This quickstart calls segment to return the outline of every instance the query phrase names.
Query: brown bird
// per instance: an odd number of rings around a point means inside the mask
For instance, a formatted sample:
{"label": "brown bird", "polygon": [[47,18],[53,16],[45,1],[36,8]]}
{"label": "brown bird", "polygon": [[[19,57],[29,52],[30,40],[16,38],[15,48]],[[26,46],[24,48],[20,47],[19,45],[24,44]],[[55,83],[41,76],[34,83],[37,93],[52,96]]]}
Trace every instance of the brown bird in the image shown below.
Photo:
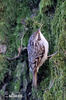
{"label": "brown bird", "polygon": [[33,77],[33,86],[36,87],[37,87],[37,74],[38,70],[45,61],[46,60],[47,60],[48,55],[47,57],[48,53],[48,49],[49,47],[48,42],[43,35],[40,30],[39,28],[38,31],[33,33],[30,38],[28,42],[27,50],[28,52],[28,59],[30,71],[32,71]]}

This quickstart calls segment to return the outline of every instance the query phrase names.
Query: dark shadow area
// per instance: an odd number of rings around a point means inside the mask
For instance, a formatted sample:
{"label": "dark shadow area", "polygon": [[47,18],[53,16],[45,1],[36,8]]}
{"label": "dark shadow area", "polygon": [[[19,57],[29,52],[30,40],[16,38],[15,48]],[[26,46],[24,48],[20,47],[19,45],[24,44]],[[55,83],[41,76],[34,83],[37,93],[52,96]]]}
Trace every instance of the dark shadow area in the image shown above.
{"label": "dark shadow area", "polygon": [[49,60],[47,60],[40,68],[38,74],[38,85],[40,85],[41,81],[42,81],[49,77],[51,73],[49,66]]}

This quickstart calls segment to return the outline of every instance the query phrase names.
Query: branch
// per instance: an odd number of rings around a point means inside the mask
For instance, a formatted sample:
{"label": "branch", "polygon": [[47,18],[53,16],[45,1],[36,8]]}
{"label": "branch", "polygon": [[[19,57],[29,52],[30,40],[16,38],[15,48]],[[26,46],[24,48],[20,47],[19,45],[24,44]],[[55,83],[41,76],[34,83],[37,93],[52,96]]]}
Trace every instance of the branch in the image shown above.
{"label": "branch", "polygon": [[15,60],[21,57],[17,56],[19,55],[16,56],[12,58],[7,57],[5,58],[9,61]]}
{"label": "branch", "polygon": [[23,47],[19,47],[18,50],[18,55],[12,58],[7,57],[5,58],[9,61],[15,60],[20,58],[21,54],[21,52],[25,52],[23,51],[27,50],[27,47],[21,48]]}
{"label": "branch", "polygon": [[55,80],[56,79],[52,80],[51,80],[48,88],[47,87],[44,91],[45,94],[47,91],[48,90],[48,91],[53,87]]}
{"label": "branch", "polygon": [[56,55],[58,52],[56,52],[52,54],[47,57],[50,58]]}

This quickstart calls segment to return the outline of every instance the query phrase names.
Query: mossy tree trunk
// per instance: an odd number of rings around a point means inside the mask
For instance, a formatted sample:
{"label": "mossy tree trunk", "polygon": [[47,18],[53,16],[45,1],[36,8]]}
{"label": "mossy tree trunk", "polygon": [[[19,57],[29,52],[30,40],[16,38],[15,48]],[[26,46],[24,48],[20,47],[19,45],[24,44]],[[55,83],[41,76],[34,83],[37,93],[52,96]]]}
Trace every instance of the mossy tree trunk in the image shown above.
{"label": "mossy tree trunk", "polygon": [[[7,47],[7,51],[6,54],[0,54],[0,98],[3,100],[5,100],[6,94],[8,95],[13,93],[15,94],[19,94],[19,92],[22,96],[22,98],[6,98],[9,100],[51,100],[65,100],[65,73],[66,67],[65,69],[66,63],[66,21],[66,1],[64,0],[24,0],[6,0],[8,1],[1,0],[0,5],[1,3],[0,10],[0,44],[4,43]],[[49,43],[49,54],[51,54],[57,51],[58,52],[55,56],[48,60],[43,65],[39,70],[38,75],[38,89],[36,90],[32,88],[32,78],[31,74],[29,70],[29,67],[27,55],[27,51],[21,53],[20,58],[17,59],[12,61],[7,61],[6,57],[13,57],[18,54],[18,49],[22,43],[22,47],[26,47],[27,46],[30,35],[34,32],[42,25],[39,24],[43,24],[41,31],[48,41]]]}

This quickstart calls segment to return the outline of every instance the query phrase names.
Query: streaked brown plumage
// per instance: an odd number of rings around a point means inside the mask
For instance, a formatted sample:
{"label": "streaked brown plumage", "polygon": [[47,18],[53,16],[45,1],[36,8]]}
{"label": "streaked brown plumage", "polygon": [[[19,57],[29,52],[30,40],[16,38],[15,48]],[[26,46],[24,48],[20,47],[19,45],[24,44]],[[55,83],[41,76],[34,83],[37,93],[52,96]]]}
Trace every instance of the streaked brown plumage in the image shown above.
{"label": "streaked brown plumage", "polygon": [[45,61],[47,59],[48,49],[49,46],[47,41],[43,35],[42,34],[39,28],[38,31],[33,33],[30,38],[29,40],[27,49],[28,53],[28,57],[29,67],[32,72],[33,76],[33,86],[36,87],[37,87],[37,74],[38,70],[40,67]]}

